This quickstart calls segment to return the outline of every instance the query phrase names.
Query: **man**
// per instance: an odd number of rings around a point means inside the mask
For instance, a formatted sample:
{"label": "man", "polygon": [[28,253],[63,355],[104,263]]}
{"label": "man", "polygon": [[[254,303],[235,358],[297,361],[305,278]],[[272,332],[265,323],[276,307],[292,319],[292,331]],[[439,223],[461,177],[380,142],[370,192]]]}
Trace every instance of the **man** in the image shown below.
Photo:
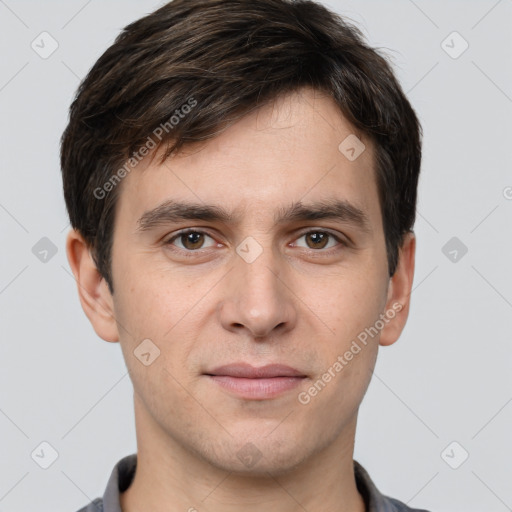
{"label": "man", "polygon": [[414,269],[415,238],[412,231],[421,154],[419,123],[385,59],[365,44],[359,31],[316,2],[282,0],[176,0],[126,27],[80,85],[63,138],[61,156],[65,198],[73,229],[67,239],[67,255],[77,282],[81,305],[98,335],[107,342],[119,341],[134,388],[137,452],[118,462],[103,495],[81,511],[127,512],[218,511],[411,511],[405,504],[382,495],[353,455],[357,412],[371,378],[379,347],[396,342],[407,320]]}

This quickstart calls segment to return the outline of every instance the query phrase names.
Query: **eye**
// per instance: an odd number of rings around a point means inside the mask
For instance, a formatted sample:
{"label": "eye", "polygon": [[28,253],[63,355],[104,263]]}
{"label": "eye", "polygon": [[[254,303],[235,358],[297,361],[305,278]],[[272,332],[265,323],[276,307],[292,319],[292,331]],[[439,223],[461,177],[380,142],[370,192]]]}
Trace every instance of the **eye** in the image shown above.
{"label": "eye", "polygon": [[[202,249],[208,249],[217,245],[214,239],[204,231],[191,229],[187,229],[177,233],[164,242],[167,245],[187,253],[199,252]],[[323,249],[331,249],[337,245],[346,246],[347,244],[333,233],[321,230],[311,230],[302,234],[295,240],[305,239],[306,245],[300,245],[295,242],[292,246],[304,247],[315,252],[329,252],[327,251],[319,251]],[[205,245],[205,237],[211,240],[210,245]]]}
{"label": "eye", "polygon": [[215,246],[215,242],[213,238],[206,233],[202,231],[188,229],[180,232],[173,236],[164,243],[167,245],[175,245],[174,242],[175,240],[179,241],[182,245],[177,247],[184,250],[191,252],[195,251],[199,249],[205,249],[204,242],[205,237],[210,238],[213,242],[209,247]]}
{"label": "eye", "polygon": [[340,238],[331,233],[326,231],[316,230],[312,230],[302,234],[297,240],[304,238],[306,242],[306,248],[310,249],[317,250],[328,248],[332,248],[333,246],[327,247],[329,241],[333,242],[337,242],[338,244],[334,243],[334,246],[338,245],[346,245]]}

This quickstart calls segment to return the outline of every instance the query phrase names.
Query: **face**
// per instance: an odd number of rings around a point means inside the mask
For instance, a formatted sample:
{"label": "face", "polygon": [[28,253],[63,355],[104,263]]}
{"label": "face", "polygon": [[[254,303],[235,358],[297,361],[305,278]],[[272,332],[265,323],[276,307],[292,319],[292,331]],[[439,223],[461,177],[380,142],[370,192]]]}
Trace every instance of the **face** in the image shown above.
{"label": "face", "polygon": [[116,213],[112,257],[114,295],[105,300],[114,317],[111,324],[89,315],[99,335],[110,341],[119,340],[134,385],[138,422],[151,434],[219,468],[231,471],[283,473],[334,445],[353,441],[357,410],[368,385],[380,342],[387,345],[397,338],[406,316],[404,275],[412,271],[400,265],[394,282],[389,279],[382,221],[370,142],[363,139],[365,150],[354,160],[353,143],[338,148],[354,131],[331,100],[312,89],[302,89],[256,111],[205,144],[189,148],[160,165],[156,159],[141,164],[124,179]]}

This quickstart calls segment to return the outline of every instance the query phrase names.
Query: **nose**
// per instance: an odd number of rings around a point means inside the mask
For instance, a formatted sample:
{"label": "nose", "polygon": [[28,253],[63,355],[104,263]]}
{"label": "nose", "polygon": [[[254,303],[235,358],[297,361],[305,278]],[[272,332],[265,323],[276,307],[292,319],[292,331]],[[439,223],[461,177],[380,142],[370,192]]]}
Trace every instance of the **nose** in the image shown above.
{"label": "nose", "polygon": [[237,254],[234,258],[234,268],[227,274],[225,284],[225,292],[222,297],[219,307],[220,320],[223,327],[227,330],[238,333],[245,330],[253,338],[267,339],[277,334],[282,334],[294,328],[297,320],[296,299],[293,293],[290,278],[291,274],[285,260],[269,247],[265,247],[254,261],[247,260]]}

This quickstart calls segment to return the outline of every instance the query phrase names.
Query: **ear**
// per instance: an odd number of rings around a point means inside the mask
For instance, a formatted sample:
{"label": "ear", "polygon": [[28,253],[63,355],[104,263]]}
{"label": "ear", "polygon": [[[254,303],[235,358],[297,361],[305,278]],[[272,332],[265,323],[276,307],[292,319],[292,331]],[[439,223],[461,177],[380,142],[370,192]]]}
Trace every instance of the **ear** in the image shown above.
{"label": "ear", "polygon": [[399,250],[399,257],[397,267],[394,274],[390,279],[385,313],[388,320],[381,332],[380,341],[380,345],[387,346],[392,344],[397,341],[406,323],[408,317],[410,302],[410,298],[414,274],[416,241],[414,233],[410,232],[405,235],[401,248]]}
{"label": "ear", "polygon": [[97,269],[86,242],[77,230],[71,230],[68,234],[66,242],[66,249],[68,261],[76,281],[81,305],[85,313],[99,337],[106,341],[113,342],[119,341],[117,326],[113,313],[113,298],[106,282]]}

